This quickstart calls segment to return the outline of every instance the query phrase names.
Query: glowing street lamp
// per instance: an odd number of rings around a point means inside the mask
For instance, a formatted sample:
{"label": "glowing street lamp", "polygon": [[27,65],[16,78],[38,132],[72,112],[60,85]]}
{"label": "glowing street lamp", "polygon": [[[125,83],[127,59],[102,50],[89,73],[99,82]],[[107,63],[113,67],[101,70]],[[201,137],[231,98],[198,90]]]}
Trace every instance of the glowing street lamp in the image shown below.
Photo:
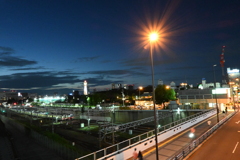
{"label": "glowing street lamp", "polygon": [[187,83],[182,83],[180,84],[183,88],[184,87],[185,90],[187,87]]}
{"label": "glowing street lamp", "polygon": [[155,143],[156,151],[156,160],[160,159],[158,157],[158,140],[157,131],[158,121],[157,123],[158,112],[156,111],[155,102],[155,96],[154,81],[154,74],[153,59],[153,43],[157,41],[158,39],[158,34],[156,33],[152,33],[149,35],[150,47],[150,52],[151,64],[152,80],[152,94],[153,102],[154,114],[155,128],[154,126],[155,130],[155,141],[156,145]]}
{"label": "glowing street lamp", "polygon": [[158,34],[156,33],[151,33],[149,36],[150,43],[155,41],[158,40]]}

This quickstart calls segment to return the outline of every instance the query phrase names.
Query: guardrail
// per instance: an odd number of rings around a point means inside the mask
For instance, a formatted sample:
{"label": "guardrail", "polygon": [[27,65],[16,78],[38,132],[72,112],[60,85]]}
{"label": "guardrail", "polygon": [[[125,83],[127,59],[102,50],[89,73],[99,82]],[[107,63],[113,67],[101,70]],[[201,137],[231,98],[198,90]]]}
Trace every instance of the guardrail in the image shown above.
{"label": "guardrail", "polygon": [[[76,160],[96,160],[100,158],[104,157],[110,154],[115,152],[115,153],[119,151],[120,152],[122,152],[123,149],[129,146],[131,146],[138,142],[142,141],[145,139],[151,138],[154,135],[155,131],[153,130],[150,131],[145,133],[134,137],[127,140],[123,141],[119,143],[105,148],[87,155],[83,156],[79,158],[76,158]],[[210,110],[204,111],[190,116],[185,118],[171,123],[161,127],[157,129],[158,135],[159,133],[160,132],[165,132],[175,128],[175,126],[185,123],[188,121],[198,117],[208,112],[216,111],[214,110],[216,109],[212,109]]]}
{"label": "guardrail", "polygon": [[223,124],[228,120],[235,114],[237,113],[235,112],[233,112],[223,119],[222,120],[207,131],[198,138],[189,144],[184,147],[183,148],[182,150],[167,160],[181,160],[183,159],[189,154],[197,147],[203,142],[214,132]]}

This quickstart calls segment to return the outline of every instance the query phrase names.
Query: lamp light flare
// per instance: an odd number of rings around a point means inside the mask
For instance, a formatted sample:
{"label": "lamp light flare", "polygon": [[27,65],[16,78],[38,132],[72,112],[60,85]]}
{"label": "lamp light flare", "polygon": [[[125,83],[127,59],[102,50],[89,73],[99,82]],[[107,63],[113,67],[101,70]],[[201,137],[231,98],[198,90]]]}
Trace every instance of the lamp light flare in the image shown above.
{"label": "lamp light flare", "polygon": [[156,41],[158,38],[158,34],[156,33],[151,33],[149,36],[150,41]]}

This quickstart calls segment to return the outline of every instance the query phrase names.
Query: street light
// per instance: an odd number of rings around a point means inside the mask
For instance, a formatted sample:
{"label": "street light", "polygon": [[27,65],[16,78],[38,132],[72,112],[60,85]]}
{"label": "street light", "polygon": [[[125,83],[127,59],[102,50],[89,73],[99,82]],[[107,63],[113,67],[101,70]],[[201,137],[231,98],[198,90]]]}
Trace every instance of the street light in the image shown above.
{"label": "street light", "polygon": [[142,86],[139,86],[139,95],[138,99],[140,99],[140,90],[144,89],[143,88]]}
{"label": "street light", "polygon": [[234,90],[233,85],[236,83],[234,82],[229,82],[230,86],[230,90],[232,98],[234,110],[235,112],[235,97],[233,93],[234,93]]}
{"label": "street light", "polygon": [[217,122],[219,122],[219,110],[218,106],[217,97],[216,84],[216,80],[215,71],[215,67],[218,65],[214,64],[216,65],[213,65],[214,79],[215,95],[216,104],[217,114]]}
{"label": "street light", "polygon": [[239,78],[234,79],[236,80],[236,85],[237,87],[235,93],[236,91],[237,97],[237,107],[239,111],[239,104],[238,106],[239,102],[239,98],[238,94],[239,88]]}
{"label": "street light", "polygon": [[187,86],[187,83],[182,83],[180,84],[183,88],[184,87],[185,90]]}
{"label": "street light", "polygon": [[152,80],[152,96],[153,100],[154,114],[155,128],[154,126],[155,130],[155,141],[156,145],[155,143],[156,151],[156,160],[160,159],[158,157],[158,140],[157,131],[158,121],[157,123],[158,112],[156,111],[155,102],[155,96],[154,81],[154,75],[153,60],[153,46],[152,46],[154,42],[158,40],[158,34],[156,33],[152,33],[149,35],[150,47],[150,52],[151,64]]}

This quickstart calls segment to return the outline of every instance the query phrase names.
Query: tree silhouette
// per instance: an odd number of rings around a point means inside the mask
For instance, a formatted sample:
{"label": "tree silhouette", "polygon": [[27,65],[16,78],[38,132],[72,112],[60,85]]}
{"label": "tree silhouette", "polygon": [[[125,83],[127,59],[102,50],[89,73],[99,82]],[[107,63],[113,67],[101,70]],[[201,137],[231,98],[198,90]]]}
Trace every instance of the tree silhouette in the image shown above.
{"label": "tree silhouette", "polygon": [[155,90],[155,99],[157,104],[163,104],[163,106],[165,102],[169,102],[171,100],[176,100],[175,93],[175,91],[174,90],[169,88],[169,89],[165,86],[167,85],[158,85],[156,89]]}

